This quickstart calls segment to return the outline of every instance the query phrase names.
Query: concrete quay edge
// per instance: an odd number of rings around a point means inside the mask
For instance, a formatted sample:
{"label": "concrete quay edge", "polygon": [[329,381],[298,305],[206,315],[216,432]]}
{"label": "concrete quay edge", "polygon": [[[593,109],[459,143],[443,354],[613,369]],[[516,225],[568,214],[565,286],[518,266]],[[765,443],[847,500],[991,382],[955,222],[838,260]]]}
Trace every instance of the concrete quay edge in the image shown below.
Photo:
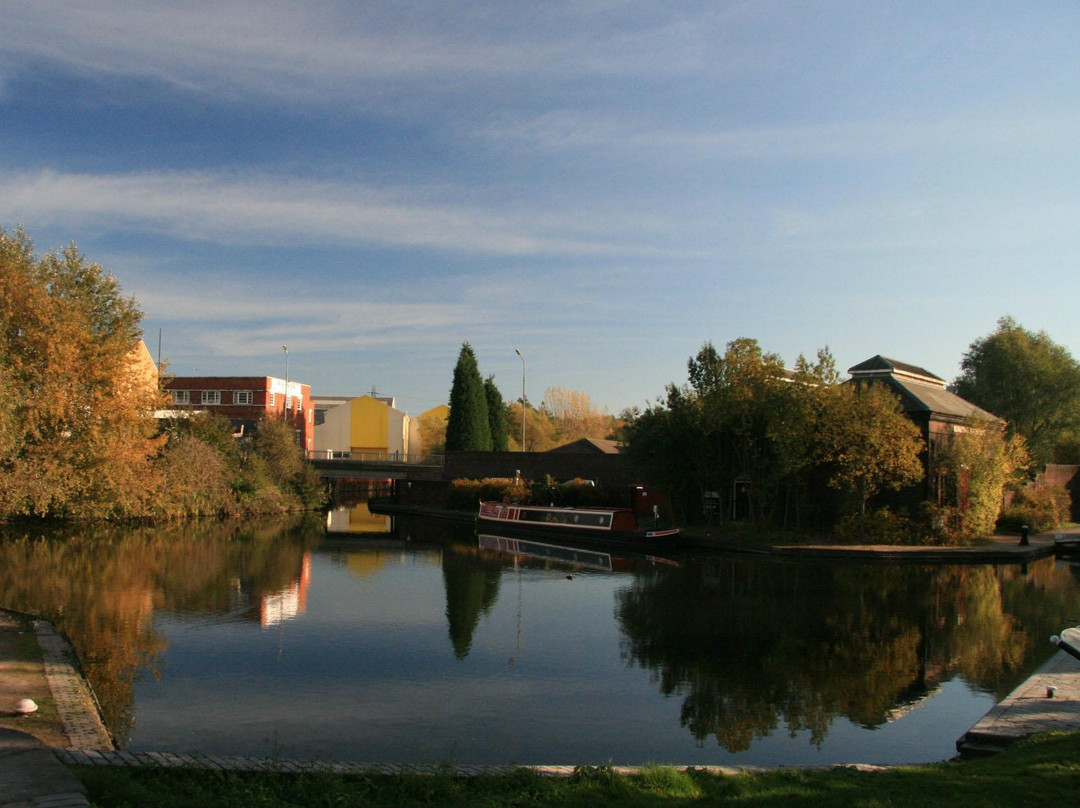
{"label": "concrete quay edge", "polygon": [[955,743],[961,757],[982,756],[1002,751],[1017,740],[1036,734],[1051,732],[1080,732],[1080,661],[1060,650],[994,707]]}
{"label": "concrete quay edge", "polygon": [[[54,750],[56,758],[65,765],[76,766],[133,768],[138,767],[177,768],[211,771],[261,772],[274,773],[307,773],[405,775],[433,775],[451,773],[459,778],[503,774],[521,770],[529,770],[545,776],[570,777],[578,767],[573,765],[421,764],[393,764],[389,763],[315,760],[197,754],[84,750],[71,748]],[[736,766],[693,765],[676,767],[731,775],[748,771],[760,771],[762,767]],[[612,770],[621,774],[633,774],[644,768],[637,766],[611,766]],[[840,768],[853,768],[846,764]]]}
{"label": "concrete quay edge", "polygon": [[[90,806],[83,787],[75,776],[57,757],[58,749],[48,746],[29,732],[15,729],[0,729],[0,808],[82,808]],[[78,663],[74,649],[50,621],[13,612],[7,614],[31,621],[42,658],[42,670],[67,741],[72,745],[114,749],[114,744],[103,723],[97,701]]]}

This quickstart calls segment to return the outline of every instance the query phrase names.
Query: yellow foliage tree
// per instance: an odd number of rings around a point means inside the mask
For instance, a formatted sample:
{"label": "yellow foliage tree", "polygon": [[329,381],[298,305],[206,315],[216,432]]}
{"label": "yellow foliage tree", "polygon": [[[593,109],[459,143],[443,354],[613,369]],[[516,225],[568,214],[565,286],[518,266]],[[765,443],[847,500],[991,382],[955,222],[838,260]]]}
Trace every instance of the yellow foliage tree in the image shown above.
{"label": "yellow foliage tree", "polygon": [[566,443],[587,438],[600,440],[608,438],[615,430],[616,420],[607,410],[594,405],[588,394],[575,389],[564,387],[549,387],[544,393],[543,408],[552,420],[558,443]]}
{"label": "yellow foliage tree", "polygon": [[96,264],[86,262],[75,247],[36,258],[29,238],[20,230],[11,235],[0,228],[0,374],[4,392],[0,415],[0,516],[25,515],[104,518],[141,514],[156,488],[150,460],[161,446],[152,412],[164,403],[155,376],[149,380],[139,369],[133,351],[139,345],[141,313],[131,298],[124,297],[116,280]]}

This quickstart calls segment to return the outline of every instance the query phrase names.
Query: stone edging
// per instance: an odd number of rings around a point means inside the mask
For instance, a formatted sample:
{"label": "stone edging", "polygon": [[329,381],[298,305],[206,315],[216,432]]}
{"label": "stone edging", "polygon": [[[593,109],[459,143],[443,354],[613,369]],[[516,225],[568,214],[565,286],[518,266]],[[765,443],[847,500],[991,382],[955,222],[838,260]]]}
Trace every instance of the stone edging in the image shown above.
{"label": "stone edging", "polygon": [[[382,775],[430,775],[451,773],[459,777],[506,774],[519,770],[528,770],[544,776],[569,778],[578,767],[566,765],[489,765],[399,764],[326,761],[149,752],[108,751],[88,749],[54,749],[56,756],[63,764],[75,766],[118,767],[146,767],[245,772],[318,773],[341,775],[377,774]],[[729,775],[765,769],[753,766],[673,765],[672,768]],[[790,767],[795,768],[839,768],[869,771],[888,769],[893,767],[864,764],[840,764],[826,767]],[[621,775],[629,775],[641,771],[641,766],[612,766],[611,770]]]}
{"label": "stone edging", "polygon": [[101,718],[98,703],[87,681],[78,668],[75,653],[68,642],[49,621],[38,618],[33,621],[38,643],[42,653],[45,675],[70,746],[85,749],[114,749],[115,745]]}

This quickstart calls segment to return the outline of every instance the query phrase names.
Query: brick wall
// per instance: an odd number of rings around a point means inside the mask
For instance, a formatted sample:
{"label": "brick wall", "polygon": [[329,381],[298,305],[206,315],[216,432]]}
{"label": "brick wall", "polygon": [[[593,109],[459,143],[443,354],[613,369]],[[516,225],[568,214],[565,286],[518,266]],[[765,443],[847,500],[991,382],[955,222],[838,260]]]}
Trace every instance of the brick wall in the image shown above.
{"label": "brick wall", "polygon": [[[285,413],[284,381],[273,377],[258,376],[250,377],[176,377],[165,379],[164,386],[167,391],[189,391],[188,403],[173,405],[180,409],[204,410],[218,413],[237,424],[254,425],[260,420],[273,417],[282,417]],[[295,396],[287,413],[287,421],[290,427],[299,433],[298,444],[305,450],[314,450],[314,425],[310,386],[291,380],[290,389],[299,388],[300,396]],[[202,391],[216,393],[217,402],[203,402]],[[274,397],[274,403],[270,404],[270,393],[276,382],[282,391]],[[250,397],[250,403],[238,403],[235,393],[243,393],[245,398]]]}
{"label": "brick wall", "polygon": [[1075,522],[1080,521],[1080,465],[1048,464],[1029,485],[1036,487],[1042,486],[1063,487],[1070,493],[1072,501],[1071,510],[1071,519]]}

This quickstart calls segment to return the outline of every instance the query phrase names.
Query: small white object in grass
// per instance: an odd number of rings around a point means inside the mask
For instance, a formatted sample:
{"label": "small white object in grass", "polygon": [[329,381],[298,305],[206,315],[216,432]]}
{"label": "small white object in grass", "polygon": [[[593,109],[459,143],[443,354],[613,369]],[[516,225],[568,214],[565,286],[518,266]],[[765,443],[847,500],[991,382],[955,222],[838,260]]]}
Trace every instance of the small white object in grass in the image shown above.
{"label": "small white object in grass", "polygon": [[15,713],[22,715],[28,715],[38,711],[38,706],[32,699],[24,698],[15,703]]}

